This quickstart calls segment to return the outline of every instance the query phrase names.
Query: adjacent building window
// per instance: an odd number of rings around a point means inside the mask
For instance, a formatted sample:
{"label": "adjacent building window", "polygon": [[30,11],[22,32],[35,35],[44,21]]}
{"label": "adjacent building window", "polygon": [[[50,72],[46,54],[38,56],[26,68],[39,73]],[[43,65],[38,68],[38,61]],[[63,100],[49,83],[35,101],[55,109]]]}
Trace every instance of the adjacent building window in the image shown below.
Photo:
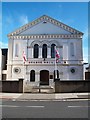
{"label": "adjacent building window", "polygon": [[40,45],[36,44],[34,46],[34,58],[38,58],[39,50],[39,46]]}
{"label": "adjacent building window", "polygon": [[72,43],[70,43],[70,50],[71,56],[74,56],[74,44]]}
{"label": "adjacent building window", "polygon": [[30,80],[31,82],[35,82],[35,71],[33,70],[31,70],[30,75]]}
{"label": "adjacent building window", "polygon": [[18,57],[19,49],[19,47],[17,43],[15,46],[15,57]]}
{"label": "adjacent building window", "polygon": [[52,44],[51,47],[51,58],[55,58],[55,44]]}
{"label": "adjacent building window", "polygon": [[43,44],[42,52],[42,56],[43,58],[47,58],[47,45],[45,44]]}

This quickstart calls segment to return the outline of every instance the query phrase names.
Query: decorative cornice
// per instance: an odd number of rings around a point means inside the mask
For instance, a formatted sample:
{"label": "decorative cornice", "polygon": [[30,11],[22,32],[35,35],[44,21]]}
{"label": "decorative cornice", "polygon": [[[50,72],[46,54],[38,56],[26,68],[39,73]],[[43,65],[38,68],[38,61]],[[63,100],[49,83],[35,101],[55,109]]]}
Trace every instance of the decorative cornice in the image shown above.
{"label": "decorative cornice", "polygon": [[8,37],[15,35],[18,35],[24,31],[36,25],[37,24],[38,24],[43,21],[44,22],[49,22],[63,29],[65,29],[65,30],[70,32],[71,33],[75,34],[79,34],[83,35],[83,33],[65,24],[61,22],[59,22],[59,21],[52,18],[48,16],[44,15],[39,18],[21,27],[13,32],[9,34],[8,33]]}
{"label": "decorative cornice", "polygon": [[32,39],[56,39],[63,38],[61,39],[65,38],[63,39],[76,38],[82,38],[82,35],[78,35],[76,34],[72,35],[68,34],[61,34],[59,35],[55,34],[57,35],[53,34],[55,35],[31,35],[25,36],[27,35],[15,36],[9,36],[10,39],[20,39],[18,40],[23,39],[23,40]]}

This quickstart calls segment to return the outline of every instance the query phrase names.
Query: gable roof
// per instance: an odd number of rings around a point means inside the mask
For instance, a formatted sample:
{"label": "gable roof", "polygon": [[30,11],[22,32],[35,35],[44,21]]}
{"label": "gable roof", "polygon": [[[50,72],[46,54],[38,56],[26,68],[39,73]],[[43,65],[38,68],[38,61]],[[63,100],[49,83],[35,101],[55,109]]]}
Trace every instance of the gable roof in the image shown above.
{"label": "gable roof", "polygon": [[40,17],[33,21],[28,23],[29,24],[26,24],[14,31],[7,35],[10,36],[14,36],[18,35],[24,31],[30,28],[43,21],[43,22],[47,22],[46,21],[51,23],[61,28],[62,28],[67,31],[73,34],[78,34],[83,35],[83,33],[65,24],[57,20],[46,15],[44,15]]}

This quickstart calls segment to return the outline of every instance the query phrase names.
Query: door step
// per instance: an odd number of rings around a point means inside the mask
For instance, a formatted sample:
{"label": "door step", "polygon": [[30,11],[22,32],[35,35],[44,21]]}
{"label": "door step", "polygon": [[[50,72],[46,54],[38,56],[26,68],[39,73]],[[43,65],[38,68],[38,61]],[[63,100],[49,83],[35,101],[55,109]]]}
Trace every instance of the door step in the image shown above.
{"label": "door step", "polygon": [[50,86],[34,86],[33,88],[33,92],[34,90],[38,90],[38,92],[49,93],[53,93],[54,92],[54,88]]}

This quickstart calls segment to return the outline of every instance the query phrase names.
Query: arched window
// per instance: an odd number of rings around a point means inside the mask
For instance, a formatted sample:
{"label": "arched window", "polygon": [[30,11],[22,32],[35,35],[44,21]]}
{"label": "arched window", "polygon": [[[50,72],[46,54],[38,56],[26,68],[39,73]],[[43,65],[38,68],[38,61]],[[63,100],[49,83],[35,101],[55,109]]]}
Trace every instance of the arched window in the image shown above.
{"label": "arched window", "polygon": [[59,71],[58,70],[54,70],[54,81],[55,79],[55,78],[59,78]]}
{"label": "arched window", "polygon": [[43,58],[47,58],[47,45],[45,44],[43,44],[42,52],[42,56]]}
{"label": "arched window", "polygon": [[15,46],[15,57],[18,57],[19,53],[18,55],[19,51],[19,47],[17,43]]}
{"label": "arched window", "polygon": [[34,58],[38,58],[39,51],[39,47],[38,44],[35,44],[34,47]]}
{"label": "arched window", "polygon": [[70,43],[70,52],[71,56],[74,56],[74,44],[72,43]]}
{"label": "arched window", "polygon": [[31,70],[30,75],[30,81],[33,82],[35,81],[35,71],[33,70]]}
{"label": "arched window", "polygon": [[52,44],[51,47],[51,58],[55,58],[55,44]]}

